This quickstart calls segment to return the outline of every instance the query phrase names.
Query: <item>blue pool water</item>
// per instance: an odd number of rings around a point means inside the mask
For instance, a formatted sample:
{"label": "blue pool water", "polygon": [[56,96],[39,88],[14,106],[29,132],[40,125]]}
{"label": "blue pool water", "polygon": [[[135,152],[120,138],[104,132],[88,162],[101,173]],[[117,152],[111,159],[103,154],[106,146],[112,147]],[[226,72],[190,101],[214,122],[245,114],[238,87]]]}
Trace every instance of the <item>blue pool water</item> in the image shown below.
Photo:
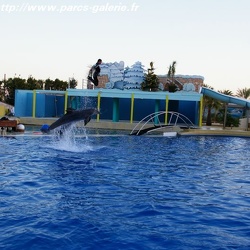
{"label": "blue pool water", "polygon": [[231,137],[180,137],[176,138],[114,135],[91,135],[57,140],[52,136],[20,136],[13,138],[0,137],[1,152],[0,157],[0,249],[7,249],[250,249],[250,139]]}

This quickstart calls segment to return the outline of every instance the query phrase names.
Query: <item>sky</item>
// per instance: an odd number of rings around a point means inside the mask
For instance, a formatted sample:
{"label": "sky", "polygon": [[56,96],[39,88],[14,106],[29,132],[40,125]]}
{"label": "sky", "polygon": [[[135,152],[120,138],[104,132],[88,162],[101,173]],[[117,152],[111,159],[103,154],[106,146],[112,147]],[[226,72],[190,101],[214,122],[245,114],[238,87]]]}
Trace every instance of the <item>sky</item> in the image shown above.
{"label": "sky", "polygon": [[78,82],[78,88],[83,88],[82,80],[86,80],[88,69],[100,58],[106,63],[124,61],[125,66],[132,66],[135,62],[140,61],[148,69],[150,61],[154,62],[155,73],[161,75],[167,74],[169,65],[176,60],[176,75],[198,75],[204,77],[204,83],[212,87],[216,90],[231,90],[234,94],[239,89],[250,87],[250,31],[250,0],[244,0],[139,0],[38,0],[0,0],[0,79],[18,76],[27,79],[30,75],[37,79],[54,79],[67,80],[73,76]]}

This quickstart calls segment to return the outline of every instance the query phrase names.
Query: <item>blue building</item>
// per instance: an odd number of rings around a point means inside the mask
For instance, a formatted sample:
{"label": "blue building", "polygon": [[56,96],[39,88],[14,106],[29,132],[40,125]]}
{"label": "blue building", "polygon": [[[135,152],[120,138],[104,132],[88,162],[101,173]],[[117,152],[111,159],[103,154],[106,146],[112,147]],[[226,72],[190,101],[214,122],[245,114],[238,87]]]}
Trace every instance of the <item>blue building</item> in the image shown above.
{"label": "blue building", "polygon": [[196,126],[201,126],[202,122],[202,95],[199,91],[200,86],[202,86],[204,78],[200,76],[176,76],[175,83],[177,87],[178,91],[173,93],[168,90],[167,76],[159,76],[159,91],[155,92],[151,91],[141,91],[141,85],[144,80],[146,70],[141,62],[137,62],[130,67],[125,67],[124,61],[118,62],[101,64],[101,73],[98,87],[94,87],[92,83],[89,81],[86,89],[68,89],[64,91],[34,90],[16,90],[15,97],[15,115],[21,117],[45,118],[52,117],[59,117],[63,115],[68,108],[78,109],[95,108],[100,110],[101,114],[97,116],[97,121],[103,120],[107,120],[115,122],[124,121],[137,122],[150,114],[160,111],[166,111],[165,117],[162,116],[160,122],[167,124],[169,120],[167,112],[170,111],[180,113],[185,116]]}
{"label": "blue building", "polygon": [[[131,123],[139,121],[149,114],[160,111],[172,111],[180,113],[184,115],[194,124],[201,127],[202,117],[202,103],[203,97],[202,93],[183,91],[171,93],[167,91],[151,92],[142,91],[137,89],[122,90],[116,89],[98,89],[85,89],[81,90],[77,89],[68,89],[64,91],[36,90],[16,90],[15,95],[15,115],[21,117],[45,118],[52,117],[59,117],[63,115],[68,108],[79,109],[92,108],[94,107],[100,110],[101,114],[97,116],[97,122],[101,120],[110,120],[114,122],[124,121],[128,121]],[[167,114],[165,117],[163,122],[167,123],[168,119]]]}

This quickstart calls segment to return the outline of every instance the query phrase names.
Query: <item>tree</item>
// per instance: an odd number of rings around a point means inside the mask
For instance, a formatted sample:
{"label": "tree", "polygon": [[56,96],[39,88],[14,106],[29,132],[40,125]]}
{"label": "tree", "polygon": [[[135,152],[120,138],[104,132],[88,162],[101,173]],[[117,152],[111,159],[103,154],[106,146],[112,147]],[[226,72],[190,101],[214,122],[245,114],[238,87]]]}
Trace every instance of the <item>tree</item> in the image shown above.
{"label": "tree", "polygon": [[[246,87],[242,89],[238,89],[236,93],[236,96],[240,98],[249,99],[250,99],[250,88],[246,88]],[[248,112],[245,106],[243,113],[244,116],[247,115],[247,111]]]}
{"label": "tree", "polygon": [[5,94],[4,93],[4,81],[0,81],[0,101],[4,101]]}
{"label": "tree", "polygon": [[[62,90],[62,91],[66,90],[68,86],[68,82],[57,79],[55,79],[55,81],[48,79],[44,80],[46,81],[41,80],[37,80],[31,76],[26,80],[27,79],[22,79],[19,77],[10,78],[6,80],[0,82],[0,100],[5,100],[7,104],[14,105],[15,101],[15,90],[17,89],[21,89],[32,90],[37,89],[56,90]],[[73,81],[72,86],[77,83],[77,81]]]}
{"label": "tree", "polygon": [[[232,123],[237,124],[234,122],[234,118],[229,114],[227,110],[228,106],[228,103],[221,102],[221,107],[220,106],[218,110],[217,108],[215,115],[215,118],[217,118],[219,122],[223,122],[223,129],[224,128],[229,125],[231,126]],[[218,92],[223,94],[226,95],[233,96],[233,94],[231,90],[225,90],[221,91],[219,90]],[[222,120],[221,116],[222,118],[223,116],[223,121]],[[223,106],[224,108],[223,110],[222,108]]]}
{"label": "tree", "polygon": [[48,79],[45,80],[45,90],[52,90],[53,88],[53,80],[52,80],[48,78]]}
{"label": "tree", "polygon": [[26,86],[26,80],[24,79],[18,78],[20,77],[16,77],[14,78],[10,78],[6,81],[5,85],[6,91],[6,95],[5,100],[6,98],[6,103],[11,104],[9,105],[14,105],[15,97],[15,90],[18,89],[27,89]]}
{"label": "tree", "polygon": [[45,81],[40,79],[38,80],[37,81],[38,89],[44,89]]}
{"label": "tree", "polygon": [[67,81],[63,81],[58,79],[57,77],[54,81],[48,78],[48,79],[45,80],[45,90],[54,90],[65,91],[67,89],[68,83]]}
{"label": "tree", "polygon": [[169,66],[169,68],[167,76],[170,78],[171,78],[172,83],[174,83],[174,78],[176,70],[175,66],[176,68],[176,63],[178,62],[174,61],[173,60],[172,65]]}
{"label": "tree", "polygon": [[54,90],[58,90],[65,91],[66,90],[68,86],[68,82],[66,81],[59,80],[57,77],[54,82],[53,90],[54,88]]}
{"label": "tree", "polygon": [[246,87],[242,89],[238,89],[236,93],[236,96],[241,98],[248,99],[250,98],[250,88],[246,88]]}
{"label": "tree", "polygon": [[225,121],[225,127],[238,127],[240,122],[239,119],[240,118],[235,118],[231,116],[227,111],[226,116],[226,121],[225,118],[225,112],[224,110],[220,110],[222,111],[218,113],[217,118],[220,123],[224,123]]}
{"label": "tree", "polygon": [[176,69],[176,63],[178,62],[174,61],[173,60],[172,65],[169,66],[169,70],[168,71],[167,76],[171,82],[168,86],[169,92],[176,92],[178,88],[177,87],[175,84],[175,78],[174,80]]}
{"label": "tree", "polygon": [[159,79],[155,73],[154,72],[153,62],[150,62],[150,68],[148,68],[148,72],[149,73],[145,74],[144,80],[141,85],[141,88],[142,90],[157,91],[159,87]]}
{"label": "tree", "polygon": [[[204,96],[204,110],[207,109],[207,115],[206,124],[207,126],[211,126],[212,124],[212,109],[218,110],[221,106],[221,103],[217,100],[213,98],[206,96]],[[208,85],[204,84],[203,86],[207,88],[213,89],[214,88]]]}
{"label": "tree", "polygon": [[233,92],[230,90],[224,90],[220,91],[220,89],[218,92],[226,95],[233,96]]}
{"label": "tree", "polygon": [[42,89],[43,88],[43,84],[41,87],[41,83],[38,83],[40,82],[31,76],[27,79],[27,84],[26,88],[30,90],[38,89]]}
{"label": "tree", "polygon": [[76,88],[78,83],[74,78],[70,78],[69,83],[69,88],[75,89]]}

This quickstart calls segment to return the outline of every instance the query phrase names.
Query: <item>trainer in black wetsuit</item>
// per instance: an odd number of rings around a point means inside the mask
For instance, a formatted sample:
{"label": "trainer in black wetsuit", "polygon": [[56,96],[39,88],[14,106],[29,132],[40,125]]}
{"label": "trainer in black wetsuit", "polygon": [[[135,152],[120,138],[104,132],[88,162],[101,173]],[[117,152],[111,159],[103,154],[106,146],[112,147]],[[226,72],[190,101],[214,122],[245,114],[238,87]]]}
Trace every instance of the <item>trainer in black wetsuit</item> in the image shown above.
{"label": "trainer in black wetsuit", "polygon": [[98,77],[100,73],[101,70],[99,65],[103,62],[102,61],[101,59],[98,59],[97,63],[94,65],[92,67],[89,72],[88,80],[89,79],[92,83],[93,82],[95,86],[98,86]]}

